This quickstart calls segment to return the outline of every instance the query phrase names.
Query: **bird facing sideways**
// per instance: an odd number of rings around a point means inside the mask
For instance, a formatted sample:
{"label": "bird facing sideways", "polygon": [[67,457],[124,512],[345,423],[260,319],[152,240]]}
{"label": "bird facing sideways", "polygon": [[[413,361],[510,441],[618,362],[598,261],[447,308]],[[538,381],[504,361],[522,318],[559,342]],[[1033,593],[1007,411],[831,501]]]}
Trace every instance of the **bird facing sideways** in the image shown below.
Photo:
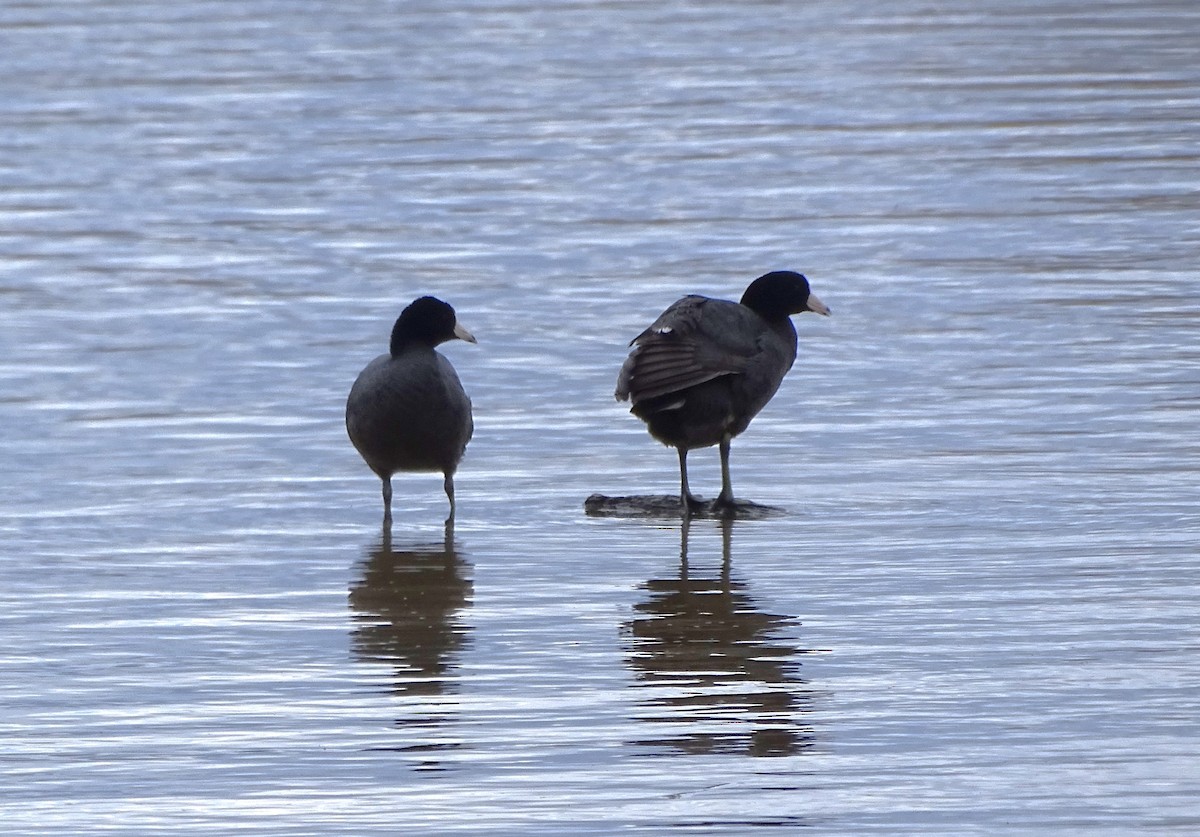
{"label": "bird facing sideways", "polygon": [[737,302],[690,294],[671,305],[649,327],[630,342],[633,348],[620,370],[615,396],[619,401],[630,400],[632,413],[644,421],[654,439],[678,449],[682,504],[686,512],[703,506],[688,488],[687,453],[693,449],[719,445],[723,487],[713,506],[726,509],[735,507],[729,470],[730,441],[745,430],[753,418],[770,400],[797,356],[797,334],[789,316],[808,311],[828,316],[830,311],[811,291],[806,277],[791,271],[773,271],[755,279]]}
{"label": "bird facing sideways", "polygon": [[423,296],[406,307],[396,321],[391,334],[389,353],[375,358],[359,374],[350,391],[346,406],[346,428],[351,441],[366,463],[382,480],[385,523],[391,523],[392,476],[396,471],[441,472],[450,506],[448,521],[454,519],[455,505],[453,478],[473,430],[471,403],[451,362],[435,350],[437,345],[455,338],[475,344],[476,340],[457,320],[453,307],[431,296]]}

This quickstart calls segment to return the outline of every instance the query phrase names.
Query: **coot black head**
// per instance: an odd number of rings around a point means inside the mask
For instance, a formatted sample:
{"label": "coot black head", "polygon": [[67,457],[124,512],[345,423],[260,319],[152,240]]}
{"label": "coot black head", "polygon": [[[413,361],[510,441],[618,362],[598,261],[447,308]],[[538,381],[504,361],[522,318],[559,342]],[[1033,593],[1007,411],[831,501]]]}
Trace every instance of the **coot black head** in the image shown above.
{"label": "coot black head", "polygon": [[828,315],[831,311],[811,292],[806,276],[790,271],[773,271],[757,278],[748,286],[739,303],[755,311],[766,320],[781,320],[791,315],[807,311]]}
{"label": "coot black head", "polygon": [[407,346],[417,344],[431,347],[455,338],[474,343],[476,339],[458,323],[454,309],[448,304],[432,296],[424,296],[417,299],[405,308],[397,319],[391,335],[390,352],[393,356],[398,355]]}

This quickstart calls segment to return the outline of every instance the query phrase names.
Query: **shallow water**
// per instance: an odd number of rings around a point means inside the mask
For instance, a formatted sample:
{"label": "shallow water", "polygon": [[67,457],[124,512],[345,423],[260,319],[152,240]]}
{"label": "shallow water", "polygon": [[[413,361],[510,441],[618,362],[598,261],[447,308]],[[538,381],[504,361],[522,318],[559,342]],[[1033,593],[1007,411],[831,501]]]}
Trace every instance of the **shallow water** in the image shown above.
{"label": "shallow water", "polygon": [[[770,827],[834,834],[1193,833],[1200,825],[1200,648],[1194,622],[1200,564],[1200,305],[1194,259],[1200,238],[1198,10],[1185,3],[696,3],[214,3],[10,4],[0,11],[0,265],[0,429],[7,490],[0,502],[1,809],[8,833],[508,834],[744,833]],[[735,296],[758,272],[803,269],[834,316],[797,318],[802,355],[775,399],[733,448],[736,492],[787,514],[732,522],[587,517],[586,496],[671,493],[677,464],[610,395],[629,339],[682,292]],[[396,478],[396,524],[383,533],[378,485],[343,436],[343,398],[358,369],[381,350],[401,305],[427,291],[448,299],[480,342],[446,347],[475,403],[476,432],[457,480],[459,516],[450,534],[438,476]],[[715,450],[692,455],[692,488],[711,497],[719,482]]]}

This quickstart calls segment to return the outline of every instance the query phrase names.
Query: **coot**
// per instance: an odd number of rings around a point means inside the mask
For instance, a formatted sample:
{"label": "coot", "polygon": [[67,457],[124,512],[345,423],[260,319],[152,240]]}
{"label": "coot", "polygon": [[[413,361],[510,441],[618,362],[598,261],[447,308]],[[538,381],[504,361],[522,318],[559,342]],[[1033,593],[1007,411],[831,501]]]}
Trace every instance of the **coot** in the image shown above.
{"label": "coot", "polygon": [[730,440],[745,430],[752,419],[772,397],[797,356],[797,335],[789,315],[810,311],[828,316],[829,310],[811,291],[806,277],[791,271],[774,271],[761,276],[749,285],[739,303],[689,294],[666,309],[652,325],[631,341],[633,349],[620,370],[615,398],[631,401],[631,412],[647,423],[650,434],[662,443],[678,448],[681,484],[681,502],[686,510],[701,505],[688,488],[686,457],[690,449],[719,445],[723,485],[715,504],[718,508],[734,506],[729,469]]}
{"label": "coot", "polygon": [[434,348],[455,337],[475,344],[475,338],[458,323],[453,308],[439,299],[424,295],[405,308],[393,326],[389,353],[376,358],[363,369],[351,388],[346,405],[346,426],[350,439],[367,464],[381,478],[386,522],[391,522],[391,475],[400,470],[442,472],[452,520],[455,512],[453,477],[473,430],[471,403],[451,363]]}

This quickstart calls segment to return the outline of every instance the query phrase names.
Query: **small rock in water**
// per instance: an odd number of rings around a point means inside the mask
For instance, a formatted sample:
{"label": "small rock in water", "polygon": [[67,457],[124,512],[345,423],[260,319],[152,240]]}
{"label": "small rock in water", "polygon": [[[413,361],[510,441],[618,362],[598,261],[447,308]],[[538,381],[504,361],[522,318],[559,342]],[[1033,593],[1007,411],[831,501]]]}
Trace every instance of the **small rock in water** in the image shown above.
{"label": "small rock in water", "polygon": [[[585,511],[589,516],[631,518],[679,518],[685,516],[679,495],[642,495],[611,497],[600,494],[592,494],[584,502]],[[735,501],[732,506],[714,506],[713,501],[703,501],[700,506],[692,509],[689,516],[695,519],[763,519],[782,516],[787,512],[779,507],[763,505],[747,501]]]}

